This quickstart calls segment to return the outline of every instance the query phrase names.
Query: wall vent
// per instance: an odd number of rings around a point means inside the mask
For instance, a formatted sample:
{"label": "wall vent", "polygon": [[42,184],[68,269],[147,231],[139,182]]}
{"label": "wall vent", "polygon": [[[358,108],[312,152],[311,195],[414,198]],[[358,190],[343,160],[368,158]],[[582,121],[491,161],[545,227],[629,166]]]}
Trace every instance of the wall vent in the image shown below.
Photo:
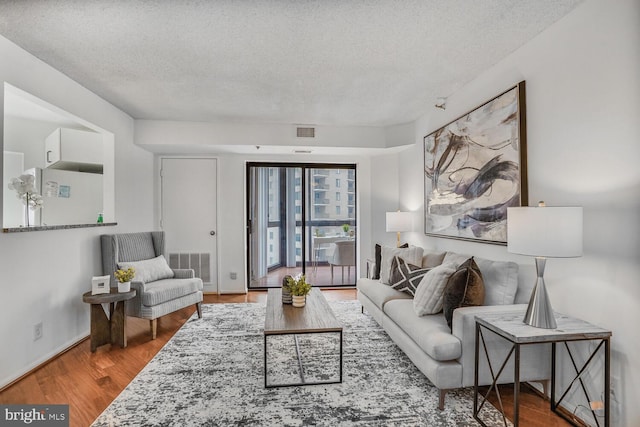
{"label": "wall vent", "polygon": [[211,283],[211,266],[210,261],[211,253],[169,253],[169,266],[173,269],[193,269],[195,272],[195,276],[201,278],[204,283]]}
{"label": "wall vent", "polygon": [[315,128],[313,127],[297,127],[296,130],[296,136],[299,138],[315,138]]}

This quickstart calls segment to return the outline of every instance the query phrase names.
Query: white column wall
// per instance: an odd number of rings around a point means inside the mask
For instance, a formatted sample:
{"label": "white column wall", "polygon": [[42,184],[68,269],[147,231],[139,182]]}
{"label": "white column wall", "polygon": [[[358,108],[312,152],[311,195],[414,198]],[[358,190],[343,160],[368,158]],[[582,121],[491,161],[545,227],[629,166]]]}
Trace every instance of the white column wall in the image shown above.
{"label": "white column wall", "polygon": [[[586,2],[540,35],[449,97],[446,111],[436,109],[416,121],[415,147],[400,154],[400,206],[415,207],[423,213],[422,137],[470,110],[521,80],[526,80],[527,100],[529,202],[545,200],[548,205],[580,205],[584,207],[584,256],[576,259],[549,259],[545,279],[554,309],[586,320],[612,330],[612,386],[618,403],[613,405],[612,426],[640,426],[640,392],[637,386],[640,382],[640,340],[637,332],[640,316],[640,140],[640,3],[636,0],[602,1],[592,0]],[[534,284],[533,259],[506,253],[505,247],[424,236],[423,229],[411,236],[414,243],[426,247],[472,254],[488,258],[515,260],[521,264],[522,279]],[[527,301],[527,295],[518,295],[519,300]]]}
{"label": "white column wall", "polygon": [[[82,294],[90,289],[92,276],[101,274],[99,235],[103,233],[146,230],[153,228],[153,155],[133,145],[133,121],[129,116],[6,39],[0,36],[0,83],[7,82],[69,112],[113,133],[115,137],[115,203],[117,227],[110,227],[0,234],[0,340],[0,388],[89,334],[89,305],[82,302]],[[32,340],[34,324],[43,321],[43,337],[37,341]],[[3,129],[4,91],[0,89],[0,127]],[[4,131],[0,133],[0,147],[2,144]]]}

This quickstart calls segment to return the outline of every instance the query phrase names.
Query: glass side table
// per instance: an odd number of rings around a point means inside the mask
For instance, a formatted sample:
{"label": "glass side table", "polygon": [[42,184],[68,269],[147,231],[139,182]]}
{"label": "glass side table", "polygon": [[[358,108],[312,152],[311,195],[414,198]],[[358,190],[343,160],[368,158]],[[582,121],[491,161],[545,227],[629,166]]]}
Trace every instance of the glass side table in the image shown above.
{"label": "glass side table", "polygon": [[[474,417],[481,425],[486,426],[479,415],[491,391],[495,391],[502,405],[497,383],[499,376],[513,354],[514,360],[514,416],[513,425],[517,427],[519,423],[519,394],[520,346],[539,343],[551,343],[551,393],[550,400],[551,410],[573,424],[574,422],[557,409],[575,383],[579,382],[587,401],[591,401],[582,375],[601,349],[604,354],[604,405],[604,427],[610,427],[610,342],[611,332],[582,320],[558,313],[555,314],[557,323],[557,329],[546,329],[529,326],[523,322],[524,309],[507,313],[485,314],[476,316],[475,366],[474,393]],[[556,348],[557,344],[564,344],[575,371],[575,376],[557,400],[556,398],[557,374],[556,363],[557,355]],[[494,333],[513,344],[505,359],[496,369],[489,356],[485,342],[485,333]],[[585,341],[588,340],[600,340],[582,367],[578,367],[574,356],[568,343],[572,341]],[[478,396],[478,371],[481,345],[491,373],[493,382],[484,396]],[[594,409],[592,413],[596,425],[601,426]],[[504,408],[497,409],[504,413]],[[503,418],[506,427],[506,419]]]}

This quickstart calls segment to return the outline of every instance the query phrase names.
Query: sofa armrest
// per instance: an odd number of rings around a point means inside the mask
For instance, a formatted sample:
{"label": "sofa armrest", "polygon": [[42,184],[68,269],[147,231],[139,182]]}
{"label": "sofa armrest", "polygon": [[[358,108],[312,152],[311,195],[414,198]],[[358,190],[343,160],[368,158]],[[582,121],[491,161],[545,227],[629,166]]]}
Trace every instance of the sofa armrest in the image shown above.
{"label": "sofa armrest", "polygon": [[[475,358],[475,351],[476,315],[491,313],[503,313],[522,312],[523,317],[526,310],[527,304],[513,304],[509,305],[479,306],[459,308],[454,311],[452,323],[452,333],[461,341],[462,349],[462,354],[459,360],[463,367],[463,387],[472,386],[474,382]],[[544,380],[550,378],[550,353],[548,344],[531,344],[523,347],[521,351],[521,368],[520,377],[522,381]],[[497,362],[502,362],[511,348],[511,343],[489,331],[483,336],[495,370]],[[491,384],[491,377],[484,356],[480,356],[479,381],[480,385]],[[513,382],[513,361],[511,360],[500,377],[499,383]]]}
{"label": "sofa armrest", "polygon": [[192,269],[171,269],[174,273],[174,278],[179,279],[194,278],[195,276],[195,271]]}

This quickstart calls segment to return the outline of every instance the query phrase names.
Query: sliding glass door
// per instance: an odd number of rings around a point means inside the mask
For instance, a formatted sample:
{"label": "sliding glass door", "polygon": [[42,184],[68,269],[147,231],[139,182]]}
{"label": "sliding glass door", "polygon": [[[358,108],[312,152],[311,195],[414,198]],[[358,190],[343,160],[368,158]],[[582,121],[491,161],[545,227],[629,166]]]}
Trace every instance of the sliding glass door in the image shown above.
{"label": "sliding glass door", "polygon": [[247,235],[249,288],[281,287],[282,278],[286,275],[306,274],[309,281],[316,286],[334,286],[355,285],[356,276],[356,177],[355,165],[259,163],[248,163],[247,168]]}

